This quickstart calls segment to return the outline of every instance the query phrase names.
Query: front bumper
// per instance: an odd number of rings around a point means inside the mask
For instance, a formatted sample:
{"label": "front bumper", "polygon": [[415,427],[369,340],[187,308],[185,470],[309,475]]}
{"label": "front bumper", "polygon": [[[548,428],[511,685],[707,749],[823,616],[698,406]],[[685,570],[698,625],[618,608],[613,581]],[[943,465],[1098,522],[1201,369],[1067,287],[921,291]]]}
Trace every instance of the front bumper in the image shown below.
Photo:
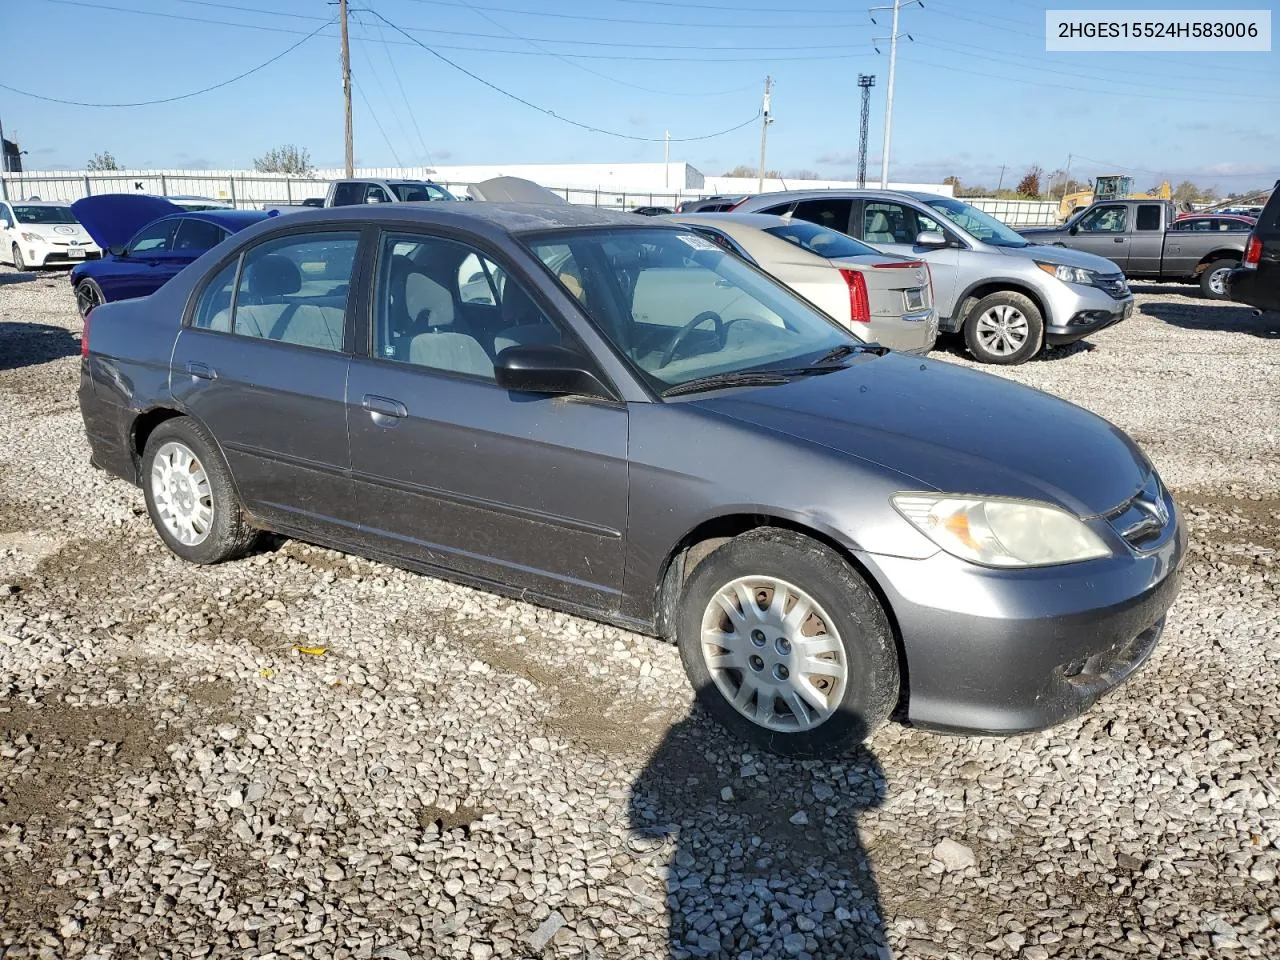
{"label": "front bumper", "polygon": [[[27,264],[33,266],[45,266],[75,264],[91,260],[96,260],[102,258],[102,250],[94,244],[83,244],[73,247],[69,244],[61,244],[44,241],[36,241],[32,242],[20,240],[18,245]],[[84,251],[84,256],[73,255],[72,250]]]}
{"label": "front bumper", "polygon": [[1139,668],[1157,644],[1166,613],[1176,597],[1186,536],[1182,517],[1175,514],[1173,532],[1151,553],[1125,552],[1104,560],[1036,569],[1000,570],[979,567],[941,552],[925,560],[865,555],[861,558],[883,590],[901,635],[906,664],[906,720],[913,725],[963,732],[1012,734],[1044,729],[1080,715]]}
{"label": "front bumper", "polygon": [[1056,290],[1048,300],[1049,314],[1046,318],[1045,339],[1048,346],[1056,346],[1069,344],[1114,325],[1128,318],[1134,310],[1134,296],[1129,292],[1122,298],[1116,299],[1103,290],[1078,284],[1057,283],[1063,290]]}

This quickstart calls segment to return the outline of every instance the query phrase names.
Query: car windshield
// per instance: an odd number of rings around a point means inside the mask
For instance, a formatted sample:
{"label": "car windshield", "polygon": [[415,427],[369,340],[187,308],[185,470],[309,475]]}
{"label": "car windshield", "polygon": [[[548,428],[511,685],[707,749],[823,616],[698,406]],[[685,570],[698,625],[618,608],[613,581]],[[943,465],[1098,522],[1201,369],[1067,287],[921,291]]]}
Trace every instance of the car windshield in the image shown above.
{"label": "car windshield", "polygon": [[393,183],[388,184],[401,202],[420,202],[436,200],[450,200],[455,198],[444,189],[433,184],[415,183]]}
{"label": "car windshield", "polygon": [[32,224],[74,224],[78,222],[68,207],[62,206],[14,205],[14,214],[17,221],[21,223]]}
{"label": "car windshield", "polygon": [[804,221],[797,220],[782,226],[764,228],[764,232],[783,239],[819,256],[832,259],[870,255],[880,255],[878,251],[844,234]]}
{"label": "car windshield", "polygon": [[1029,242],[999,220],[972,206],[952,198],[936,197],[924,201],[931,207],[975,238],[989,245],[1007,247],[1029,247]]}
{"label": "car windshield", "polygon": [[859,345],[861,341],[781,285],[698,234],[678,229],[615,228],[541,234],[528,238],[527,243],[549,271],[582,305],[599,329],[657,392],[713,375],[790,369],[812,363],[842,345]]}

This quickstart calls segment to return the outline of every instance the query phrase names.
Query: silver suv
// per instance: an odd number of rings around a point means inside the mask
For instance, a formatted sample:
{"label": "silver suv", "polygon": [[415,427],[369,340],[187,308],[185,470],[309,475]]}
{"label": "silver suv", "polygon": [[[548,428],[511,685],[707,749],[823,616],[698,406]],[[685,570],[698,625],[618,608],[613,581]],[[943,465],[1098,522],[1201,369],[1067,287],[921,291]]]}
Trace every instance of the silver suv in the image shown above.
{"label": "silver suv", "polygon": [[960,200],[927,193],[837,189],[777,192],[752,196],[732,209],[734,213],[768,213],[806,220],[846,233],[884,251],[924,259],[932,272],[935,305],[943,332],[963,332],[969,350],[978,361],[1000,364],[1020,364],[1038,354],[1044,345],[1068,344],[1129,317],[1134,302],[1124,276],[1114,263],[1096,255],[1029,242],[1006,225]]}

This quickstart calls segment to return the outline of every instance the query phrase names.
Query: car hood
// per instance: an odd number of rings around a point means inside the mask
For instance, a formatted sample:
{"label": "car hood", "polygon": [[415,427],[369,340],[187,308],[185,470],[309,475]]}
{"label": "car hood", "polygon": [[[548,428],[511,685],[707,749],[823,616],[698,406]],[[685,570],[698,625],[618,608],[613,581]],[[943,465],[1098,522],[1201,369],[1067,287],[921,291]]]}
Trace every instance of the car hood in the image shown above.
{"label": "car hood", "polygon": [[90,240],[90,236],[81,224],[41,224],[19,223],[14,226],[17,231],[34,234],[48,240],[58,240],[62,241],[77,240],[87,244]]}
{"label": "car hood", "polygon": [[946,362],[890,354],[880,357],[865,354],[843,371],[799,379],[783,385],[735,391],[692,401],[702,410],[877,464],[918,481],[920,489],[1032,499],[1054,503],[1082,517],[1105,513],[1129,500],[1144,482],[1151,468],[1144,454],[1121,430],[1096,415],[1042,392]]}
{"label": "car hood", "polygon": [[1049,245],[1056,234],[1041,239],[1023,232],[1023,236],[1035,245],[1027,247],[1007,247],[999,248],[1004,255],[1060,265],[1070,265],[1106,274],[1113,274],[1121,271],[1113,262],[1095,254],[1069,248]]}
{"label": "car hood", "polygon": [[114,246],[123,246],[143,227],[160,217],[184,212],[183,208],[160,197],[144,194],[102,194],[81,199],[71,204],[71,210],[95,242],[104,249]]}

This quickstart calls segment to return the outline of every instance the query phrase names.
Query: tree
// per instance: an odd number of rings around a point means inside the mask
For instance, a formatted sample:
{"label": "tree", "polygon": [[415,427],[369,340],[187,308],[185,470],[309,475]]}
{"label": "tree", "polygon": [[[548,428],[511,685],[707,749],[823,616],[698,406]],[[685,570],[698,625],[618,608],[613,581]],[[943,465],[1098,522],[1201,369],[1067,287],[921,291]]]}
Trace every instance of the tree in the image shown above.
{"label": "tree", "polygon": [[288,144],[272,149],[253,161],[255,171],[267,173],[281,173],[298,176],[308,176],[314,172],[309,155],[309,151],[292,144]]}
{"label": "tree", "polygon": [[[744,178],[757,177],[759,172],[759,167],[751,167],[744,164],[738,165],[721,176],[727,177]],[[769,178],[781,178],[782,175],[780,171],[776,170],[766,170],[765,176]]]}
{"label": "tree", "polygon": [[95,154],[89,159],[86,169],[90,171],[114,171],[122,169],[120,165],[112,153],[105,150]]}
{"label": "tree", "polygon": [[1016,193],[1020,196],[1031,199],[1039,199],[1041,192],[1041,178],[1043,174],[1042,168],[1038,165],[1033,164],[1019,182],[1016,188]]}
{"label": "tree", "polygon": [[1054,171],[1049,175],[1046,188],[1050,199],[1060,197],[1065,194],[1071,194],[1092,189],[1088,183],[1071,177],[1065,170],[1059,169]]}
{"label": "tree", "polygon": [[943,184],[950,185],[957,191],[961,188],[961,182],[959,176],[951,175],[943,178]]}
{"label": "tree", "polygon": [[786,174],[786,179],[807,180],[820,180],[824,179],[821,173],[809,169],[801,168],[803,169],[792,170]]}

